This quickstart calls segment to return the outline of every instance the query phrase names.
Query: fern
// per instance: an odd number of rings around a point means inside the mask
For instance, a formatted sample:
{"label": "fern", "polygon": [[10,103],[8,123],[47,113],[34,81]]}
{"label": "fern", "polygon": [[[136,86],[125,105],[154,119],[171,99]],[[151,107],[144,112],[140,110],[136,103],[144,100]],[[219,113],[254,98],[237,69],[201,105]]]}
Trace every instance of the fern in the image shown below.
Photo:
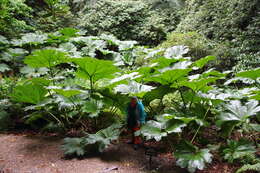
{"label": "fern", "polygon": [[248,170],[253,171],[258,171],[259,173],[260,169],[260,162],[259,162],[255,164],[250,165],[252,164],[248,164],[244,165],[235,172],[237,173],[241,173],[246,171],[250,171]]}

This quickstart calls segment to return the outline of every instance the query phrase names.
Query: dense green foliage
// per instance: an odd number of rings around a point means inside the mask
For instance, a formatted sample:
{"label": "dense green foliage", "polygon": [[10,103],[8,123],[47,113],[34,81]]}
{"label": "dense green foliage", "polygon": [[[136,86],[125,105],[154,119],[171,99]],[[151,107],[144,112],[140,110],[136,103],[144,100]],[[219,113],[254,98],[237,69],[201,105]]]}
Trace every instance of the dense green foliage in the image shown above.
{"label": "dense green foliage", "polygon": [[4,34],[11,35],[16,34],[16,32],[19,32],[27,30],[32,28],[27,24],[26,19],[28,20],[29,17],[31,17],[30,11],[31,13],[32,9],[30,7],[25,4],[24,5],[24,0],[1,0],[0,3],[0,34]]}
{"label": "dense green foliage", "polygon": [[[65,132],[72,128],[83,129],[93,134],[80,138],[66,138],[63,148],[66,154],[71,155],[75,154],[80,156],[88,153],[88,148],[102,151],[119,135],[119,131],[111,130],[115,126],[107,127],[114,123],[120,121],[120,114],[124,114],[128,96],[137,96],[143,99],[151,119],[136,133],[143,136],[148,140],[154,139],[159,142],[168,139],[172,136],[178,136],[174,142],[178,144],[178,148],[171,144],[173,148],[173,154],[177,159],[177,164],[182,167],[186,167],[191,172],[204,169],[207,163],[211,162],[213,156],[208,146],[203,143],[197,146],[202,130],[214,126],[219,128],[216,132],[220,136],[229,137],[238,130],[245,135],[259,131],[258,119],[260,110],[259,103],[259,68],[235,73],[230,71],[222,72],[212,69],[208,69],[207,64],[217,59],[213,56],[207,56],[201,59],[188,57],[189,50],[187,46],[160,47],[152,49],[136,45],[136,41],[121,41],[110,35],[92,36],[82,36],[77,30],[70,28],[65,28],[56,33],[40,34],[29,33],[24,35],[20,39],[10,40],[5,39],[5,47],[2,47],[2,62],[8,67],[2,75],[8,76],[10,72],[20,71],[20,78],[10,92],[1,96],[14,104],[20,104],[25,122],[33,128],[49,131]],[[228,140],[226,145],[221,151],[229,162],[242,157],[249,151],[253,156],[256,151],[252,145],[235,141]],[[8,121],[13,115],[4,108],[1,112],[2,122]],[[153,103],[161,108],[153,110]],[[6,58],[6,54],[11,57],[12,61]],[[227,81],[227,76],[233,77]],[[15,60],[18,54],[19,61]],[[240,82],[245,85],[236,85]],[[142,64],[136,63],[141,60]],[[170,96],[174,99],[166,98]],[[106,119],[106,124],[102,123]]]}
{"label": "dense green foliage", "polygon": [[21,33],[29,32],[35,30],[47,31],[63,27],[70,26],[74,26],[75,22],[73,20],[73,16],[68,5],[69,1],[59,0],[44,0],[40,1],[28,0],[1,0],[0,5],[0,34],[8,37],[17,36]]}
{"label": "dense green foliage", "polygon": [[235,61],[239,62],[235,69],[244,69],[253,68],[259,66],[260,54],[259,43],[260,45],[259,39],[260,33],[259,29],[260,25],[260,16],[259,12],[260,6],[260,2],[257,0],[236,0],[228,1],[221,0],[217,1],[213,0],[209,0],[205,1],[201,0],[193,0],[191,1],[187,1],[186,8],[184,16],[185,16],[178,26],[177,31],[184,32],[191,31],[195,31],[200,33],[210,39],[216,40],[228,48],[231,55],[229,57],[233,63],[233,65]]}
{"label": "dense green foliage", "polygon": [[143,44],[156,45],[165,39],[167,32],[172,31],[175,29],[178,23],[179,19],[177,7],[175,8],[170,8],[154,7],[150,4],[143,1],[120,1],[106,0],[98,1],[92,5],[86,4],[84,8],[79,12],[80,20],[80,26],[86,30],[88,34],[93,35],[99,35],[102,33],[109,33],[114,35],[120,39],[125,40],[136,40]]}
{"label": "dense green foliage", "polygon": [[[120,1],[106,0],[97,1],[93,0],[67,1],[54,0],[34,1],[30,0],[24,1],[2,0],[0,4],[0,91],[0,130],[12,129],[22,124],[26,128],[43,131],[65,133],[74,130],[86,133],[85,137],[65,138],[62,148],[66,155],[84,156],[95,149],[102,153],[113,141],[118,139],[125,120],[126,108],[130,96],[138,96],[142,101],[148,114],[148,120],[135,135],[140,135],[146,140],[160,141],[170,146],[177,165],[193,172],[204,169],[217,157],[231,164],[245,164],[238,171],[259,169],[259,161],[255,153],[260,148],[257,144],[260,130],[260,93],[259,42],[259,24],[258,1],[238,0],[227,1],[197,0],[184,1],[178,0],[155,0],[151,1],[129,0]],[[77,22],[80,29],[67,28]]]}

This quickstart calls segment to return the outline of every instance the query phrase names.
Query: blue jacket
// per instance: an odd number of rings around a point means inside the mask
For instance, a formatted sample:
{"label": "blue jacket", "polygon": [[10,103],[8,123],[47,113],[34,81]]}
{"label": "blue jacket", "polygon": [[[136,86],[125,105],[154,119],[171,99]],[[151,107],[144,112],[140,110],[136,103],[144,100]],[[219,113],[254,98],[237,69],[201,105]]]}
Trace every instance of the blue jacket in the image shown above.
{"label": "blue jacket", "polygon": [[147,115],[145,111],[144,106],[141,101],[138,101],[136,106],[135,107],[131,107],[131,104],[128,105],[127,112],[127,124],[129,128],[135,127],[136,125],[140,123],[140,124],[144,124],[145,123],[146,115]]}
{"label": "blue jacket", "polygon": [[139,116],[139,120],[141,124],[144,124],[146,119],[147,114],[146,114],[144,106],[141,101],[138,101],[137,104],[137,109]]}

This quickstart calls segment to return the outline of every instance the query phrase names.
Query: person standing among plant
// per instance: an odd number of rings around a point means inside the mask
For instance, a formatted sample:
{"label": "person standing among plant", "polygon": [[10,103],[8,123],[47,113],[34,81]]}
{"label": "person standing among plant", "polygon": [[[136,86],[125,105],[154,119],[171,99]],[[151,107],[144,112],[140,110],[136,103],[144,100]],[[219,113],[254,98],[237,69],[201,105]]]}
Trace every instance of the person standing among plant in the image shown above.
{"label": "person standing among plant", "polygon": [[141,125],[145,123],[146,113],[144,109],[144,107],[141,101],[139,101],[137,97],[132,97],[130,102],[127,108],[127,126],[130,131],[131,131],[132,137],[132,141],[128,142],[130,144],[134,144],[134,149],[138,149],[138,147],[141,143],[141,137],[139,136],[135,136],[135,132],[139,130],[140,130]]}

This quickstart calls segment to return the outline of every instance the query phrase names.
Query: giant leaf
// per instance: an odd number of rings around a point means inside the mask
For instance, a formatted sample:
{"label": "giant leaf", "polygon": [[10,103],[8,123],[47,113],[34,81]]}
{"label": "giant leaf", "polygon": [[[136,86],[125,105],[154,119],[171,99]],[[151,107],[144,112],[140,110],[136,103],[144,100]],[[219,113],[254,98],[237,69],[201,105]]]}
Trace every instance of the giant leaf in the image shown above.
{"label": "giant leaf", "polygon": [[104,105],[102,101],[91,99],[93,100],[86,101],[86,102],[82,108],[83,112],[86,112],[90,114],[88,116],[92,118],[95,117],[97,117],[101,111]]}
{"label": "giant leaf", "polygon": [[62,95],[54,95],[54,97],[53,101],[58,104],[59,109],[69,108],[73,108],[78,105],[81,104],[82,100],[78,97],[76,96],[66,97]]}
{"label": "giant leaf", "polygon": [[243,121],[249,117],[257,114],[260,110],[260,106],[258,106],[258,101],[254,100],[251,100],[244,105],[242,105],[240,101],[236,100],[232,101],[229,102],[229,103],[225,105],[226,111],[227,112],[223,112],[220,116],[220,119],[223,121]]}
{"label": "giant leaf", "polygon": [[44,100],[46,93],[47,95],[47,90],[41,85],[30,83],[24,83],[26,84],[16,86],[11,94],[12,99],[19,102],[22,102],[36,104]]}
{"label": "giant leaf", "polygon": [[70,97],[80,94],[82,91],[78,89],[74,89],[70,88],[69,87],[65,88],[54,86],[50,86],[48,87],[47,88],[47,89],[51,89],[55,91],[57,93],[64,96],[69,98]]}
{"label": "giant leaf", "polygon": [[9,48],[7,51],[10,55],[15,56],[21,56],[26,54],[29,52],[27,50],[20,48]]}
{"label": "giant leaf", "polygon": [[174,133],[178,133],[182,132],[182,128],[186,127],[186,125],[192,120],[182,119],[185,117],[180,117],[178,118],[174,116],[169,116],[168,114],[164,114],[156,117],[156,120],[152,120],[148,121],[144,126],[143,125],[139,133],[143,135],[147,140],[151,139],[155,139],[156,141],[160,141],[161,139],[169,134]]}
{"label": "giant leaf", "polygon": [[238,73],[237,72],[236,77],[251,78],[249,79],[257,80],[257,78],[260,78],[260,68],[256,68],[256,69],[244,71]]}
{"label": "giant leaf", "polygon": [[40,44],[46,43],[45,42],[47,39],[47,34],[33,33],[27,33],[25,34],[24,34],[20,40],[12,40],[12,44],[17,45],[15,46],[20,46],[26,44],[31,44],[35,45]]}
{"label": "giant leaf", "polygon": [[138,95],[143,96],[145,93],[150,91],[154,89],[154,87],[148,85],[144,85],[136,82],[134,81],[130,81],[128,85],[124,84],[119,84],[121,85],[116,86],[114,90],[117,92],[124,94],[134,95]]}
{"label": "giant leaf", "polygon": [[173,133],[178,133],[182,132],[182,128],[183,128],[187,126],[183,121],[176,119],[172,119],[168,121],[167,121],[165,125],[165,130],[168,134]]}
{"label": "giant leaf", "polygon": [[101,79],[106,78],[112,78],[114,73],[118,71],[118,67],[114,66],[112,61],[104,60],[99,60],[94,58],[86,57],[85,58],[81,58],[73,59],[73,63],[74,62],[79,66],[77,71],[76,74],[78,77],[90,80],[93,82],[95,82]]}
{"label": "giant leaf", "polygon": [[169,70],[182,69],[188,69],[188,67],[193,63],[190,61],[179,61],[181,62],[177,62],[172,65],[173,66],[162,68],[164,69],[159,69],[159,73],[160,71],[161,73]]}
{"label": "giant leaf", "polygon": [[166,50],[164,56],[169,59],[173,58],[174,59],[179,59],[183,57],[183,55],[185,55],[189,51],[188,47],[184,46],[174,46],[172,47],[171,47],[167,49]]}
{"label": "giant leaf", "polygon": [[214,82],[218,79],[220,78],[214,77],[209,77],[211,78],[206,78],[197,80],[187,81],[181,81],[179,84],[179,86],[185,86],[192,89],[192,90],[196,92],[199,91],[205,92],[211,89],[210,85],[209,87],[208,84],[209,83]]}
{"label": "giant leaf", "polygon": [[6,45],[4,44],[9,44],[9,42],[6,37],[5,37],[1,35],[0,36],[0,43]]}
{"label": "giant leaf", "polygon": [[136,78],[141,77],[138,72],[133,72],[131,73],[118,76],[120,77],[115,78],[110,81],[111,84],[115,83],[128,79],[132,80]]}
{"label": "giant leaf", "polygon": [[103,40],[99,40],[93,39],[89,37],[88,37],[84,39],[84,42],[86,46],[81,49],[82,56],[89,56],[94,58],[96,55],[96,50],[105,50],[106,44],[107,43]]}
{"label": "giant leaf", "polygon": [[197,169],[202,170],[206,167],[206,163],[211,163],[213,155],[209,152],[209,149],[200,149],[189,142],[187,141],[181,141],[179,145],[176,148],[176,152],[175,150],[174,155],[177,159],[176,164],[183,168],[187,168],[189,172],[194,173]]}
{"label": "giant leaf", "polygon": [[85,151],[84,138],[65,138],[64,140],[64,144],[62,146],[62,150],[64,151],[65,155],[71,155],[76,154],[78,156],[83,156],[85,153]]}
{"label": "giant leaf", "polygon": [[87,134],[86,138],[85,139],[85,145],[94,144],[98,145],[98,148],[99,152],[103,152],[110,144],[112,141],[118,139],[118,138],[120,134],[120,129],[122,125],[120,124],[114,124],[105,129],[103,129],[94,134]]}
{"label": "giant leaf", "polygon": [[154,89],[149,92],[145,93],[143,97],[143,103],[149,104],[152,100],[158,99],[162,99],[164,96],[165,95],[171,92],[175,91],[175,89],[171,88],[168,86],[167,86],[164,85],[160,86]]}
{"label": "giant leaf", "polygon": [[27,64],[32,67],[38,68],[41,67],[46,67],[50,68],[55,66],[59,64],[67,62],[67,57],[66,53],[59,51],[51,49],[47,49],[43,50],[38,50],[32,53],[34,54],[27,56],[25,60],[23,61]]}
{"label": "giant leaf", "polygon": [[157,82],[162,84],[165,85],[170,85],[177,81],[182,80],[184,80],[187,75],[191,70],[189,69],[176,69],[174,70],[170,70],[166,71],[161,74],[157,74],[152,76],[153,77],[148,78],[149,81]]}
{"label": "giant leaf", "polygon": [[0,72],[5,72],[11,70],[8,65],[2,63],[1,65],[0,63]]}
{"label": "giant leaf", "polygon": [[162,131],[162,123],[160,122],[155,121],[151,120],[152,121],[148,121],[144,126],[143,125],[140,131],[140,135],[141,133],[147,140],[151,139],[155,139],[156,141],[160,141],[162,138],[163,137],[167,136],[167,133]]}
{"label": "giant leaf", "polygon": [[230,135],[231,132],[235,126],[240,124],[247,123],[250,116],[256,115],[259,111],[260,113],[260,106],[258,106],[258,101],[254,100],[251,100],[247,102],[243,105],[240,100],[235,100],[231,101],[225,105],[224,106],[224,111],[220,114],[219,119],[220,120],[216,123],[222,127],[222,131],[225,136]]}
{"label": "giant leaf", "polygon": [[60,32],[60,33],[65,36],[70,37],[74,37],[78,35],[77,32],[79,32],[79,30],[72,28],[64,28],[58,31]]}
{"label": "giant leaf", "polygon": [[151,62],[153,62],[155,67],[158,69],[160,69],[171,66],[172,64],[179,61],[180,60],[172,59],[168,59],[164,57],[160,57],[155,59]]}
{"label": "giant leaf", "polygon": [[216,59],[216,57],[214,56],[207,56],[204,58],[202,58],[194,62],[193,65],[194,66],[198,68],[201,68],[205,66],[208,62]]}

